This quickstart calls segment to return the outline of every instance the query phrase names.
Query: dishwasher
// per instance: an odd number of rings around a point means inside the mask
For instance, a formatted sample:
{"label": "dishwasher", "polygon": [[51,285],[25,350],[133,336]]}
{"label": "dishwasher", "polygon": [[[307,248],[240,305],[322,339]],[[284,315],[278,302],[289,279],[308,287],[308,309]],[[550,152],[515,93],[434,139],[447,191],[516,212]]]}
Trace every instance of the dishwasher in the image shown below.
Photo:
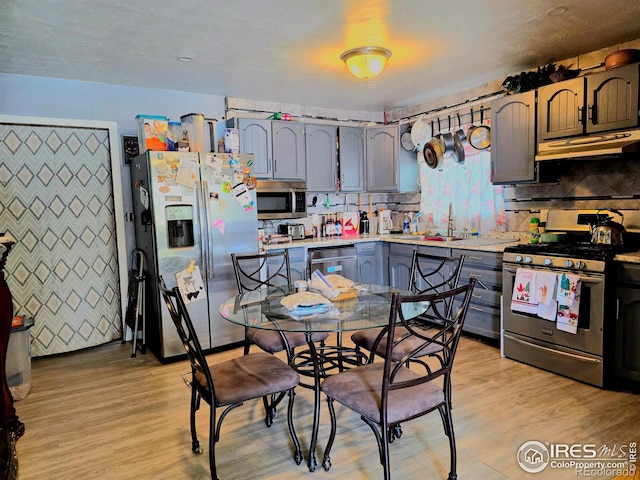
{"label": "dishwasher", "polygon": [[349,244],[336,247],[332,246],[326,247],[308,248],[308,255],[309,271],[311,275],[316,269],[325,274],[338,274],[355,282],[358,281],[357,274],[357,251],[355,245]]}

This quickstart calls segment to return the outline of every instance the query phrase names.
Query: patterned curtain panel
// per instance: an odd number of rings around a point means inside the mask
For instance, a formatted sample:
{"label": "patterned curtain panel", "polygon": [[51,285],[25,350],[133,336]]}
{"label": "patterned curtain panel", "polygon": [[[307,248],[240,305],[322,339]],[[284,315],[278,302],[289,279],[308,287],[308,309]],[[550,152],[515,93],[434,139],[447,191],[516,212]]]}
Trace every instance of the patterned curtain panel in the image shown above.
{"label": "patterned curtain panel", "polygon": [[425,223],[431,228],[446,231],[449,212],[449,204],[451,203],[456,224],[456,234],[462,234],[464,227],[471,231],[473,227],[481,234],[492,232],[504,232],[506,227],[506,215],[504,207],[503,190],[502,185],[494,185],[490,183],[491,169],[490,150],[478,151],[466,144],[465,149],[465,164],[459,164],[446,157],[442,169],[430,169],[423,160],[419,160],[421,185],[421,213],[426,216]]}
{"label": "patterned curtain panel", "polygon": [[66,352],[106,343],[119,337],[121,322],[118,271],[110,155],[107,130],[71,127],[0,124],[0,230],[10,234],[18,241],[9,256],[5,272],[13,296],[16,313],[35,317],[35,324],[32,328],[32,356],[39,356]]}

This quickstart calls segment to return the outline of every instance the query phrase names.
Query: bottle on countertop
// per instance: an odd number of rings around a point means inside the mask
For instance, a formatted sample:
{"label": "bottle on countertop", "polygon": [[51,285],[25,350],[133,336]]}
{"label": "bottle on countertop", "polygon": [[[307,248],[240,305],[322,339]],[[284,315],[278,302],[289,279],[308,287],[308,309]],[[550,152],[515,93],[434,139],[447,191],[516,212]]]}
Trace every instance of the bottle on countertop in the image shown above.
{"label": "bottle on countertop", "polygon": [[413,229],[412,233],[418,234],[419,229],[418,220],[419,212],[416,212],[413,217],[412,224],[412,229]]}
{"label": "bottle on countertop", "polygon": [[341,236],[342,234],[342,224],[340,218],[340,216],[337,212],[336,216],[335,225],[335,235],[337,236]]}
{"label": "bottle on countertop", "polygon": [[368,219],[367,212],[365,211],[361,211],[360,216],[359,229],[359,233],[362,235],[368,235],[370,230],[370,220]]}
{"label": "bottle on countertop", "polygon": [[410,233],[410,219],[407,213],[405,213],[403,223],[403,233],[407,234]]}

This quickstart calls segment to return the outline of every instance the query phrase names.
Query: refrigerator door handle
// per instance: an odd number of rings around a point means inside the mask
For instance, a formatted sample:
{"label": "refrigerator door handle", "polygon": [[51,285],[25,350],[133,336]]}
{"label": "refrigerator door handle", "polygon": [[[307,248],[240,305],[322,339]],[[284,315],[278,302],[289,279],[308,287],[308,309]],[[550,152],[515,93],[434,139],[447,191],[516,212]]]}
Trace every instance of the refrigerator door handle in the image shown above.
{"label": "refrigerator door handle", "polygon": [[200,181],[196,179],[195,184],[195,197],[196,209],[199,226],[199,230],[201,249],[200,248],[202,274],[206,279],[208,275],[207,262],[205,245],[206,219],[203,214],[202,197],[202,185]]}
{"label": "refrigerator door handle", "polygon": [[212,237],[210,233],[210,228],[209,224],[210,216],[210,205],[208,199],[209,192],[208,181],[203,180],[202,185],[202,198],[204,217],[203,223],[204,237],[206,244],[206,249],[207,265],[207,278],[212,279],[214,278],[214,260],[213,249],[211,242]]}

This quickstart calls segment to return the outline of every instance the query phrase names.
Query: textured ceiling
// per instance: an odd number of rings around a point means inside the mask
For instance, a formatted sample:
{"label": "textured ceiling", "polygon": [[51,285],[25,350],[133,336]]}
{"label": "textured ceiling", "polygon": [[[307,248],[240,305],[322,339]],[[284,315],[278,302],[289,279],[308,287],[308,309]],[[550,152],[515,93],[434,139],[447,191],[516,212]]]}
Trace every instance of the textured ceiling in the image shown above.
{"label": "textured ceiling", "polygon": [[[3,0],[0,4],[0,72],[149,87],[294,104],[364,111],[381,111],[406,106],[502,78],[525,69],[640,38],[640,1],[634,0],[338,0],[208,0]],[[367,44],[384,46],[394,53],[382,75],[366,83],[351,76],[339,57],[346,49]],[[568,7],[565,15],[549,16],[544,12],[558,6]],[[177,57],[185,54],[194,58],[190,63],[178,62]]]}

